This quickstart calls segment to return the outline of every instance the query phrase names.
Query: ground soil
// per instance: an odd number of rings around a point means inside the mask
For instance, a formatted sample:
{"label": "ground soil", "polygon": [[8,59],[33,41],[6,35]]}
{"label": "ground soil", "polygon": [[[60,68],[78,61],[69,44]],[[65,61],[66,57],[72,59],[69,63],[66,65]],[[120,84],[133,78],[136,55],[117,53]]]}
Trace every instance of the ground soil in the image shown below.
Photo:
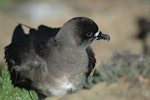
{"label": "ground soil", "polygon": [[[125,51],[129,51],[136,54],[142,54],[142,42],[134,38],[139,31],[137,21],[140,18],[145,18],[150,19],[150,0],[81,0],[76,0],[72,1],[66,0],[52,0],[51,2],[47,0],[43,0],[44,3],[50,5],[51,9],[47,10],[50,11],[42,14],[48,17],[37,17],[40,15],[35,10],[30,8],[25,5],[27,3],[10,3],[9,6],[4,7],[4,9],[0,9],[0,62],[4,63],[4,47],[10,43],[12,35],[14,29],[17,24],[16,21],[21,22],[35,28],[40,24],[43,24],[54,27],[59,27],[63,25],[68,19],[78,16],[85,16],[90,18],[94,20],[98,25],[103,33],[108,33],[111,37],[110,42],[104,41],[97,41],[92,44],[92,48],[94,49],[97,60],[97,66],[100,66],[101,62],[103,61],[107,62],[111,56],[114,51],[124,52]],[[150,100],[150,92],[148,92],[148,88],[142,87],[144,88],[135,87],[130,89],[129,83],[123,83],[121,82],[109,84],[104,82],[98,84],[89,90],[82,90],[78,92],[73,94],[56,97],[52,97],[47,100],[106,100]],[[33,4],[38,5],[38,1],[34,0],[31,0]],[[25,7],[27,11],[23,11],[21,7]],[[30,9],[32,11],[30,15],[29,13]],[[44,7],[42,6],[44,8],[43,11],[46,11]]]}

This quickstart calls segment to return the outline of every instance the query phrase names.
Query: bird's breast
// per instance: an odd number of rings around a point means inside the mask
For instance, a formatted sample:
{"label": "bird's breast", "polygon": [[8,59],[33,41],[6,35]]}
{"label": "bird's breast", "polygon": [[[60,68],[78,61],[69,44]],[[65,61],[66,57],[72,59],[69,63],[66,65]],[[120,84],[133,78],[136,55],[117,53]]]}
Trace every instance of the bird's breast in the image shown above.
{"label": "bird's breast", "polygon": [[[42,88],[48,89],[44,91],[46,95],[57,95],[66,94],[66,93],[75,91],[82,87],[84,82],[82,81],[85,81],[85,73],[87,72],[88,68],[88,58],[86,52],[79,53],[74,51],[66,50],[67,51],[62,51],[58,52],[58,51],[53,52],[53,53],[47,62],[48,66],[49,73],[51,73],[50,76],[51,77],[48,81],[47,79],[47,84],[45,84]],[[53,81],[54,84],[50,85],[48,85]],[[54,54],[56,55],[53,55]]]}
{"label": "bird's breast", "polygon": [[[62,73],[66,72],[67,73],[68,71],[72,73],[76,72],[75,73],[79,72],[79,73],[81,72],[85,72],[87,69],[88,63],[89,61],[87,53],[85,50],[81,50],[73,49],[66,48],[64,49],[54,50],[52,54],[48,57],[50,57],[47,62],[48,62],[48,65],[50,69],[53,68],[58,71],[60,70],[61,71],[65,71]],[[72,71],[73,70],[75,71]]]}

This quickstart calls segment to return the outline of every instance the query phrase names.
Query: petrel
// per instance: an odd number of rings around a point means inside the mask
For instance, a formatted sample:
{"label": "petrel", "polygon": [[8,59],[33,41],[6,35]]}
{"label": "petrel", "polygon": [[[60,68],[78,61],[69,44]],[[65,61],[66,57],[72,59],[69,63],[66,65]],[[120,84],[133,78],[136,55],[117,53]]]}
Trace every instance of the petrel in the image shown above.
{"label": "petrel", "polygon": [[15,29],[13,34],[12,41],[9,45],[5,47],[5,58],[8,65],[8,68],[11,75],[12,83],[16,86],[34,90],[38,93],[42,94],[46,96],[55,96],[65,94],[76,91],[84,87],[83,85],[95,66],[96,61],[94,53],[90,45],[93,41],[98,40],[110,40],[110,36],[101,32],[96,23],[92,20],[88,18],[84,17],[75,17],[66,22],[62,27],[57,28],[53,28],[42,25],[39,26],[38,29],[30,28],[29,32],[27,35],[22,28],[23,24],[19,24]]}

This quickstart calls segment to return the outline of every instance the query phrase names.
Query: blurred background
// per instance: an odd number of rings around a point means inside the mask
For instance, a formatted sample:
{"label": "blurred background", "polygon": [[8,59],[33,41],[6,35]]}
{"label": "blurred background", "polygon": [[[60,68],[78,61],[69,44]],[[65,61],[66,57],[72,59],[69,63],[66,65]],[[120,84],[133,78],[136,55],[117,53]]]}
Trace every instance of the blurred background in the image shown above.
{"label": "blurred background", "polygon": [[[74,17],[80,16],[84,16],[93,19],[98,25],[101,31],[110,35],[111,37],[110,42],[104,41],[103,40],[94,42],[92,46],[95,52],[97,60],[97,66],[103,61],[107,61],[111,56],[113,51],[124,52],[130,52],[136,54],[141,54],[149,52],[150,48],[150,39],[147,33],[149,33],[150,29],[150,0],[0,0],[0,62],[4,63],[4,47],[8,45],[11,41],[12,34],[15,27],[18,23],[22,23],[32,27],[37,28],[41,24],[53,27],[61,27],[65,22]],[[142,34],[143,30],[146,34]],[[63,100],[65,99],[60,99]]]}

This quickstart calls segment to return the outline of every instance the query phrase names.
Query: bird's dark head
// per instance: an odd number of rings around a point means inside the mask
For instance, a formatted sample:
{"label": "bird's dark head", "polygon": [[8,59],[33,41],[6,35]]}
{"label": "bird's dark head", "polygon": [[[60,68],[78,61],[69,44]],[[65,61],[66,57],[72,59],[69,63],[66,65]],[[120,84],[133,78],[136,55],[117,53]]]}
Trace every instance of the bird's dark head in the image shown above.
{"label": "bird's dark head", "polygon": [[61,34],[63,38],[64,37],[66,40],[70,40],[67,42],[70,42],[71,44],[71,42],[77,45],[89,46],[93,40],[98,40],[102,39],[106,40],[110,40],[110,39],[109,35],[105,34],[102,33],[99,29],[96,23],[92,20],[88,18],[84,17],[76,17],[72,19],[65,23],[62,27],[60,31],[60,36]]}

